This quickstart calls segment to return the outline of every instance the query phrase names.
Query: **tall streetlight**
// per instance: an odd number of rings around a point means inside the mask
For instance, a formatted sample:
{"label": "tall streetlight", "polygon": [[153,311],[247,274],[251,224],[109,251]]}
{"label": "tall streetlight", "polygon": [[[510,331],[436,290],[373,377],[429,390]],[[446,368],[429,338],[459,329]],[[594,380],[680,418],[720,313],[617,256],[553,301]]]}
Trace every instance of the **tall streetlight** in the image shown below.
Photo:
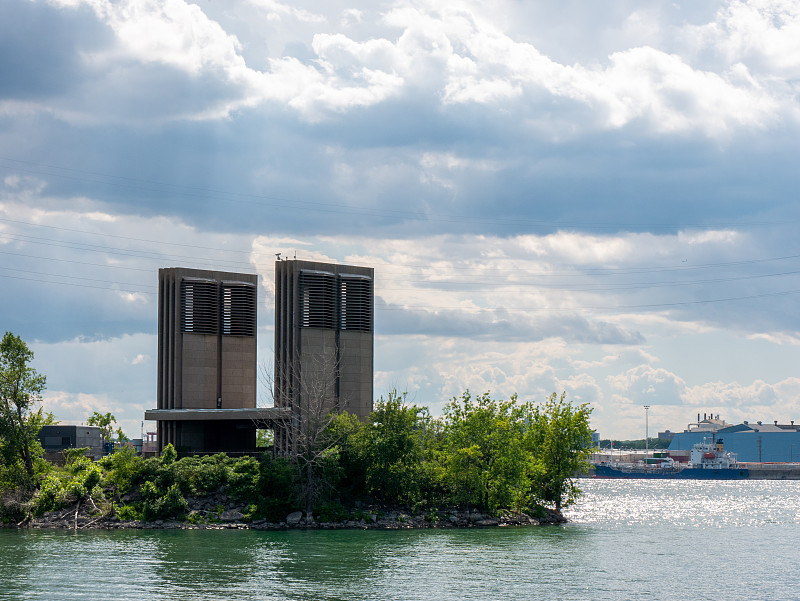
{"label": "tall streetlight", "polygon": [[649,455],[649,439],[648,441],[649,433],[649,412],[650,406],[645,404],[644,408],[646,412],[646,435],[645,439],[646,449],[646,459]]}

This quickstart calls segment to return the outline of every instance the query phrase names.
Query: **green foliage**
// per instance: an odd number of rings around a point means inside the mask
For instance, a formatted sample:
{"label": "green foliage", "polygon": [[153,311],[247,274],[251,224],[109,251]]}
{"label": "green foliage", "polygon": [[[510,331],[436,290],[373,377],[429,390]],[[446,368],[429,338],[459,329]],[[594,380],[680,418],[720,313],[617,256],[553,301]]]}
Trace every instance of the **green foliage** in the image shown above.
{"label": "green foliage", "polygon": [[114,431],[113,424],[117,423],[115,417],[109,412],[102,414],[96,411],[87,419],[87,425],[100,427],[101,431],[102,440],[106,442],[111,440]]}
{"label": "green foliage", "polygon": [[161,461],[163,465],[167,466],[172,464],[177,458],[177,452],[174,447],[170,442],[164,449],[161,455]]}
{"label": "green foliage", "polygon": [[[585,404],[575,408],[563,396],[552,395],[543,405],[519,402],[514,395],[508,400],[493,400],[488,393],[473,397],[468,391],[447,403],[442,419],[433,419],[425,408],[406,404],[405,397],[394,392],[379,400],[367,424],[345,413],[332,416],[313,451],[316,484],[324,483],[327,488],[317,491],[313,511],[318,521],[342,521],[349,517],[345,508],[364,500],[404,508],[438,519],[438,508],[454,504],[496,513],[511,510],[543,511],[541,504],[554,505],[557,511],[575,501],[580,492],[573,479],[585,467],[591,447],[590,410]],[[66,465],[38,476],[40,485],[30,505],[36,515],[74,504],[111,498],[120,520],[154,520],[187,517],[187,496],[200,497],[222,492],[244,508],[245,519],[281,520],[298,506],[307,507],[308,500],[297,480],[306,474],[292,461],[271,456],[232,458],[224,454],[178,458],[175,449],[168,444],[160,458],[141,459],[129,446],[94,463],[79,448],[65,453]],[[194,512],[187,518],[199,523],[213,518]],[[362,509],[353,519],[371,519],[371,512]],[[131,492],[131,503],[119,506],[123,497]],[[0,512],[10,516],[14,510],[0,505]]]}
{"label": "green foliage", "polygon": [[264,429],[256,429],[256,449],[265,449],[274,446],[274,431],[270,429],[262,428]]}
{"label": "green foliage", "polygon": [[144,502],[142,515],[145,521],[149,521],[172,518],[180,519],[186,514],[188,507],[186,499],[182,496],[179,488],[177,484],[171,485],[163,495],[159,495],[159,491],[151,481],[146,481],[142,487],[141,491]]}
{"label": "green foliage", "polygon": [[74,457],[73,460],[65,465],[65,469],[72,474],[79,474],[88,469],[94,464],[91,458],[81,454]]}
{"label": "green foliage", "polygon": [[51,511],[57,508],[63,491],[62,483],[59,477],[53,475],[46,478],[41,484],[37,493],[33,500],[33,514],[39,516],[48,511]]}
{"label": "green foliage", "polygon": [[32,514],[41,515],[46,512],[60,509],[77,502],[82,502],[90,497],[94,500],[99,500],[103,495],[100,486],[102,475],[100,467],[84,456],[78,456],[71,464],[67,466],[59,473],[49,475],[41,483],[32,501]]}
{"label": "green foliage", "polygon": [[340,503],[335,501],[331,501],[319,504],[318,504],[314,512],[316,521],[324,523],[327,522],[341,522],[347,520],[349,516],[348,510]]}
{"label": "green foliage", "polygon": [[423,458],[423,435],[425,411],[415,405],[405,405],[405,396],[392,391],[385,400],[381,398],[371,416],[370,422],[360,433],[361,440],[360,451],[363,456],[366,490],[369,495],[385,503],[396,504],[411,504],[420,497],[420,469]]}
{"label": "green foliage", "polygon": [[364,442],[363,430],[365,426],[357,417],[346,412],[342,412],[335,415],[328,429],[328,434],[336,444],[338,460],[337,486],[335,494],[339,499],[351,504],[357,500],[361,500],[365,494],[365,475],[366,469],[364,460],[365,454],[363,446]]}
{"label": "green foliage", "polygon": [[7,331],[0,342],[0,488],[22,488],[30,490],[34,487],[35,477],[35,459],[43,454],[37,438],[38,431],[48,418],[41,408],[35,410],[35,405],[41,401],[41,393],[45,388],[46,378],[29,365],[35,356],[22,339]]}
{"label": "green foliage", "polygon": [[142,459],[125,449],[102,459],[99,465],[106,470],[105,483],[116,487],[117,495],[138,489],[142,497],[141,519],[160,519],[184,514],[187,509],[185,496],[204,496],[223,490],[232,498],[246,506],[248,519],[264,518],[272,520],[282,519],[295,508],[294,470],[286,460],[273,458],[266,453],[261,460],[251,457],[232,458],[222,453],[210,456],[175,458],[168,446],[160,458]]}
{"label": "green foliage", "polygon": [[446,478],[457,503],[493,510],[503,507],[520,508],[526,504],[530,475],[531,461],[524,448],[524,431],[527,406],[519,404],[514,395],[507,401],[498,401],[491,399],[488,393],[473,398],[467,390],[459,399],[454,398],[445,408],[445,444],[443,457]]}
{"label": "green foliage", "polygon": [[581,493],[575,480],[576,475],[587,472],[592,447],[591,430],[589,423],[591,409],[585,404],[574,408],[563,393],[559,398],[554,392],[545,404],[534,409],[527,435],[527,445],[537,465],[536,475],[531,491],[535,500],[554,505],[556,512],[573,503]]}
{"label": "green foliage", "polygon": [[177,484],[173,484],[164,491],[159,490],[154,482],[148,480],[143,483],[140,489],[143,502],[142,507],[142,518],[147,521],[152,521],[157,519],[176,518],[182,517],[187,512],[187,504],[186,499],[182,496],[179,488]]}
{"label": "green foliage", "polygon": [[116,509],[116,514],[119,519],[123,521],[140,521],[144,519],[141,508],[141,504],[135,504],[125,505]]}
{"label": "green foliage", "polygon": [[287,514],[296,508],[295,482],[296,472],[288,461],[282,458],[274,458],[269,454],[265,454],[259,463],[259,475],[254,504],[258,507],[253,517],[260,517],[272,521],[283,520]]}
{"label": "green foliage", "polygon": [[118,451],[102,458],[98,463],[106,472],[106,482],[114,487],[115,491],[118,495],[124,495],[132,489],[134,483],[141,473],[143,465],[143,459],[136,454],[135,450],[131,447],[124,447]]}
{"label": "green foliage", "polygon": [[90,447],[82,447],[76,448],[65,449],[61,452],[64,458],[64,462],[65,466],[71,466],[74,462],[80,458],[85,456],[86,453],[90,451]]}

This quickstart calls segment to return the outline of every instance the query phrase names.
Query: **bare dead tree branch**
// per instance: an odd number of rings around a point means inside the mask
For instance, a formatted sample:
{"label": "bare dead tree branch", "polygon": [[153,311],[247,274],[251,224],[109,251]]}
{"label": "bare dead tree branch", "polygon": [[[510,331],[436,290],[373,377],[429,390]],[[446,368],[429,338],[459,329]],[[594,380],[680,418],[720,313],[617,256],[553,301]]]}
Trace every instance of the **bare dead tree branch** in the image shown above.
{"label": "bare dead tree branch", "polygon": [[[305,354],[299,373],[292,373],[290,365],[275,375],[274,370],[262,364],[259,370],[259,377],[263,388],[268,391],[274,407],[288,407],[292,409],[291,419],[284,427],[278,426],[274,442],[281,453],[286,455],[295,465],[300,496],[307,516],[311,516],[314,504],[330,485],[325,473],[326,463],[338,441],[331,435],[330,426],[338,413],[347,409],[347,403],[337,393],[339,367],[335,353],[328,349],[323,349],[321,353]],[[298,366],[301,362],[295,361],[293,365]]]}

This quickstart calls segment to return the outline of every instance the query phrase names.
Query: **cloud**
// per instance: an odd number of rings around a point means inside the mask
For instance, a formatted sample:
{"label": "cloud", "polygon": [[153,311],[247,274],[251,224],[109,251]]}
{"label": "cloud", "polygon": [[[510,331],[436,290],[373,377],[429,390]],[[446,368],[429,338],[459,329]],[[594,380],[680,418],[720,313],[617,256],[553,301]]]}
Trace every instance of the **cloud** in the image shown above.
{"label": "cloud", "polygon": [[0,4],[0,308],[9,328],[33,343],[54,391],[118,402],[132,424],[153,403],[157,269],[173,265],[259,273],[260,358],[270,355],[274,255],[372,265],[376,268],[376,392],[401,384],[432,405],[469,388],[540,399],[557,390],[593,403],[598,428],[641,434],[643,418],[638,403],[650,402],[653,422],[673,429],[718,397],[730,416],[777,412],[781,401],[794,408],[793,377],[799,345],[797,230],[798,210],[797,7],[791,1],[755,0],[708,4],[547,2],[395,1],[339,5],[258,0],[230,3],[139,0],[13,0]]}
{"label": "cloud", "polygon": [[100,395],[59,391],[48,391],[43,396],[43,407],[57,416],[58,420],[70,423],[85,423],[86,419],[95,411],[105,413],[114,410],[112,403],[106,395]]}
{"label": "cloud", "polygon": [[151,360],[151,358],[148,354],[139,353],[131,360],[131,364],[134,365],[138,365],[144,363],[145,363]]}
{"label": "cloud", "polygon": [[252,4],[266,11],[268,20],[281,21],[288,17],[294,19],[304,22],[313,23],[325,23],[327,19],[324,15],[313,13],[309,11],[278,2],[275,0],[247,0]]}
{"label": "cloud", "polygon": [[[592,64],[565,64],[554,60],[528,41],[517,40],[502,28],[502,20],[469,2],[448,3],[447,8],[431,2],[389,5],[377,27],[388,29],[383,35],[351,38],[322,15],[270,0],[250,0],[250,4],[265,10],[269,20],[294,19],[312,28],[313,61],[290,56],[269,57],[264,70],[247,65],[240,40],[196,5],[179,0],[156,2],[145,0],[67,2],[52,0],[53,5],[74,11],[81,5],[91,7],[97,20],[113,31],[115,43],[82,49],[74,68],[92,75],[90,86],[107,97],[112,82],[133,95],[145,81],[158,82],[157,94],[175,106],[162,119],[220,119],[244,109],[275,103],[295,110],[304,119],[313,122],[335,119],[335,115],[421,95],[446,113],[452,105],[481,105],[531,114],[522,123],[523,128],[573,130],[617,129],[636,123],[652,133],[703,132],[709,137],[728,136],[732,130],[767,127],[778,123],[781,114],[794,115],[793,92],[775,81],[775,71],[762,78],[739,60],[716,72],[694,67],[683,56],[648,45],[618,50]],[[794,52],[796,44],[789,42],[796,27],[796,16],[781,6],[787,22],[778,27],[765,25],[766,7],[734,3],[729,12],[718,15],[727,28],[738,33],[730,39],[753,39],[741,30],[751,12],[759,16],[761,39],[773,39],[765,30],[778,32],[784,42],[757,45],[772,58]],[[159,117],[142,94],[134,103],[108,98],[104,112],[107,118],[121,119],[123,111],[154,119]],[[68,101],[55,111],[63,119],[92,119],[90,112],[80,116],[78,103]],[[627,26],[641,29],[649,19],[638,13],[627,15]],[[573,106],[560,117],[550,109],[555,101]],[[541,107],[548,113],[545,120],[535,116]],[[719,23],[704,25],[707,31],[717,31]],[[354,7],[347,19],[364,14]]]}
{"label": "cloud", "polygon": [[800,10],[795,2],[788,0],[750,0],[727,3],[718,11],[716,21],[700,26],[687,28],[689,33],[694,35],[698,43],[711,46],[719,52],[731,63],[745,62],[758,72],[784,76],[795,81],[800,73]]}
{"label": "cloud", "polygon": [[682,405],[686,383],[679,377],[665,369],[653,367],[648,365],[642,365],[615,376],[611,376],[607,379],[613,390],[635,404]]}

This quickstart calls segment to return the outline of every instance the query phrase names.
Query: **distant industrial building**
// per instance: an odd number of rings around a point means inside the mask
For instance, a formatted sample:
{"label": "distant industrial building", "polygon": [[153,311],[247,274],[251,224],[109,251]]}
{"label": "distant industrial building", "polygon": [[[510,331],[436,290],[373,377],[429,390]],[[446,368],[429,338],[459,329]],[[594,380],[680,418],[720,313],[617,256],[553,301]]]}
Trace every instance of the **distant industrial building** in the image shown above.
{"label": "distant industrial building", "polygon": [[698,423],[690,424],[684,432],[675,433],[669,447],[670,455],[677,451],[688,452],[695,443],[722,439],[725,451],[735,453],[740,462],[750,462],[779,463],[800,461],[800,426],[795,425],[794,420],[789,424],[780,424],[776,421],[765,424],[759,421],[754,424],[746,421],[738,425],[728,424],[717,416],[700,420],[698,413]]}
{"label": "distant industrial building", "polygon": [[675,433],[667,429],[668,430],[666,430],[662,432],[658,432],[658,439],[664,441],[670,441],[674,438],[675,434]]}
{"label": "distant industrial building", "polygon": [[254,452],[256,447],[256,425],[263,427],[281,419],[285,412],[256,407],[256,325],[257,275],[179,268],[159,269],[157,409],[145,411],[145,419],[157,421],[157,437],[159,454],[167,444],[172,444],[180,454],[227,452],[232,454]]}
{"label": "distant industrial building", "polygon": [[371,414],[373,401],[374,273],[373,268],[297,260],[278,260],[275,264],[275,327],[274,392],[275,406],[292,411],[292,427],[278,425],[275,434],[275,448],[278,453],[292,452],[293,434],[305,420],[314,419],[314,415],[336,409],[348,411],[363,420]]}
{"label": "distant industrial building", "polygon": [[101,430],[98,426],[63,425],[43,425],[38,434],[38,438],[48,460],[58,461],[64,450],[76,448],[89,448],[87,455],[95,459],[101,458],[103,454]]}

